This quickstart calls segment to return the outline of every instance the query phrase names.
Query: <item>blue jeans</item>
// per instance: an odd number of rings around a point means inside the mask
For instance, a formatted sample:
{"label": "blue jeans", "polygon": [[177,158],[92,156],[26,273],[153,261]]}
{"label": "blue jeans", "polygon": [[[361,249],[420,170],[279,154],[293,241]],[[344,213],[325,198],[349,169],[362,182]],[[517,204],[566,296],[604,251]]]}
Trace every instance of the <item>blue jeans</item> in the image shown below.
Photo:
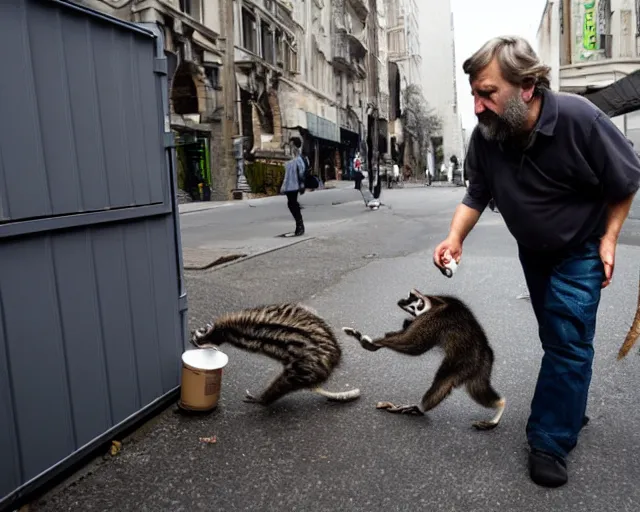
{"label": "blue jeans", "polygon": [[597,312],[601,295],[601,285],[604,279],[604,267],[599,255],[599,239],[592,239],[578,247],[549,254],[529,250],[520,246],[519,255],[539,329],[539,335],[544,353],[531,406],[531,412],[526,429],[527,437],[530,447],[551,452],[564,458],[576,445],[586,411],[594,353],[593,341],[595,332]]}

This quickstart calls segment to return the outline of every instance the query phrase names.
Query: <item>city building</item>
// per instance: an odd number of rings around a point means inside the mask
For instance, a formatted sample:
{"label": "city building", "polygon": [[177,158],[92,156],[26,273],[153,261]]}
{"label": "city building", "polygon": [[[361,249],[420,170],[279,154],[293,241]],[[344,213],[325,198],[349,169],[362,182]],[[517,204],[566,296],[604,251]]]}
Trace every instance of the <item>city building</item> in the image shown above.
{"label": "city building", "polygon": [[396,63],[400,70],[402,90],[408,85],[421,82],[421,58],[419,28],[419,7],[416,0],[384,0],[386,5],[386,14],[388,57],[389,61]]}
{"label": "city building", "polygon": [[[165,49],[169,62],[170,123],[176,137],[180,195],[195,200],[226,199],[241,196],[250,189],[240,170],[253,163],[281,164],[291,156],[291,141],[298,140],[309,159],[314,173],[323,180],[354,178],[352,166],[356,152],[360,153],[367,169],[375,169],[379,160],[389,153],[388,134],[390,83],[387,65],[388,45],[385,0],[146,0],[131,2],[120,0],[77,0],[82,4],[128,21],[158,24],[165,37]],[[238,163],[229,157],[232,141]]]}
{"label": "city building", "polygon": [[192,200],[230,199],[235,183],[235,167],[229,159],[225,158],[222,121],[224,108],[222,95],[221,72],[224,61],[224,48],[220,41],[223,36],[223,27],[220,21],[223,17],[221,0],[146,0],[139,2],[124,2],[120,0],[73,0],[77,3],[126,21],[155,24],[161,28],[164,36],[165,51],[169,65],[170,124],[175,136],[178,170],[178,184],[182,194]]}
{"label": "city building", "polygon": [[384,0],[386,7],[386,34],[388,58],[388,87],[390,95],[389,102],[388,146],[389,150],[388,156],[394,163],[410,165],[414,158],[404,156],[411,155],[412,141],[406,141],[401,118],[405,92],[408,86],[412,84],[421,84],[421,57],[418,27],[418,18],[419,14],[418,5],[415,0]]}
{"label": "city building", "polygon": [[639,15],[640,3],[634,0],[550,0],[545,5],[538,31],[538,51],[542,60],[551,67],[552,88],[559,91],[576,93],[585,96],[605,111],[619,128],[640,149],[640,96],[636,91],[640,89],[640,56],[639,47],[640,19]]}
{"label": "city building", "polygon": [[434,151],[433,168],[439,169],[442,163],[448,164],[450,157],[455,156],[461,163],[464,158],[464,146],[461,117],[458,108],[456,75],[455,70],[457,65],[455,57],[454,36],[454,23],[450,0],[421,0],[419,20],[426,29],[420,31],[420,46],[422,59],[421,74],[421,84],[425,99],[438,115],[442,123],[442,131],[433,137],[431,143]]}
{"label": "city building", "polygon": [[300,25],[293,18],[293,8],[292,3],[278,0],[234,0],[234,17],[235,73],[238,132],[243,138],[243,155],[246,161],[284,161],[288,156],[288,133],[282,122],[292,116],[288,110],[290,103],[282,100],[288,90],[296,87],[292,84],[300,71],[298,49],[298,41],[301,31]]}
{"label": "city building", "polygon": [[381,183],[376,178],[384,159],[384,155],[387,151],[388,125],[388,87],[387,62],[381,59],[381,43],[384,52],[384,42],[380,41],[386,39],[385,21],[386,11],[383,0],[368,0],[368,15],[366,21],[366,43],[369,49],[366,67],[366,103],[365,107],[366,123],[366,153],[365,164],[370,178],[370,187],[376,186],[375,196],[379,196]]}

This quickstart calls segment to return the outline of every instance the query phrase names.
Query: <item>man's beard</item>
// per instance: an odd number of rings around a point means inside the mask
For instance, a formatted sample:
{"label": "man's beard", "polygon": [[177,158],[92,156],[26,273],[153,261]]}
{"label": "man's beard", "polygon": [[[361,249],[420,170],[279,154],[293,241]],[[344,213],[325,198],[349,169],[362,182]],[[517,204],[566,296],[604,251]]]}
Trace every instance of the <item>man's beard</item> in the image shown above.
{"label": "man's beard", "polygon": [[478,125],[482,135],[488,140],[493,140],[502,142],[516,136],[521,135],[528,117],[528,106],[520,96],[516,94],[507,100],[503,114],[499,115],[490,110],[486,110],[477,116],[478,120]]}

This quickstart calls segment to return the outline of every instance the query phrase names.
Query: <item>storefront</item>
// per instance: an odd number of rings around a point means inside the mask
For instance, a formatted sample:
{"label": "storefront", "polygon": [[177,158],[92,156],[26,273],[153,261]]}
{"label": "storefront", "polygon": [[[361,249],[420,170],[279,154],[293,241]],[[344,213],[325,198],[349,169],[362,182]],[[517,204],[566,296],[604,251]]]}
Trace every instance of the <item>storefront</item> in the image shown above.
{"label": "storefront", "polygon": [[310,160],[314,174],[324,182],[328,180],[334,180],[340,172],[336,167],[336,152],[339,152],[341,147],[338,127],[334,122],[311,113],[306,112],[307,129],[306,130],[305,144],[303,150]]}
{"label": "storefront", "polygon": [[349,109],[339,109],[340,131],[340,154],[342,169],[342,180],[354,180],[354,172],[353,163],[356,155],[359,151],[362,153],[361,144],[362,141],[361,136],[362,126],[355,112]]}
{"label": "storefront", "polygon": [[210,163],[210,134],[205,132],[182,130],[174,130],[176,149],[178,184],[179,189],[183,190],[194,200],[210,201],[212,182]]}

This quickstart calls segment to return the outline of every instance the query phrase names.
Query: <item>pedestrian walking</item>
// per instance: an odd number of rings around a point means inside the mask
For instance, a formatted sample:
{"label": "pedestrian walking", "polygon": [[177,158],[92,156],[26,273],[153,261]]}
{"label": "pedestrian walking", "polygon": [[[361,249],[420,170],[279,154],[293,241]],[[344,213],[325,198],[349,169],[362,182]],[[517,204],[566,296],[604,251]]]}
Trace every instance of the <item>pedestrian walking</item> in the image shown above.
{"label": "pedestrian walking", "polygon": [[453,217],[447,238],[436,247],[433,256],[435,264],[442,268],[447,261],[446,250],[459,264],[465,239],[473,228],[492,197],[516,242],[544,353],[532,401],[526,431],[529,448],[529,475],[536,484],[556,488],[568,482],[566,457],[577,444],[579,433],[588,420],[586,412],[594,351],[593,343],[601,292],[612,280],[618,236],[640,184],[640,161],[631,144],[606,115],[587,100],[577,95],[556,93],[550,90],[549,68],[542,63],[526,40],[518,37],[498,37],[487,42],[462,65],[470,81],[478,124],[472,134],[465,162],[465,173],[470,180],[466,194]]}
{"label": "pedestrian walking", "polygon": [[362,160],[359,152],[357,152],[353,163],[354,173],[355,189],[360,190],[361,188],[361,184],[363,180],[364,176],[362,169]]}
{"label": "pedestrian walking", "polygon": [[298,195],[304,194],[305,190],[305,177],[307,165],[304,159],[300,148],[301,144],[294,142],[291,144],[293,157],[285,163],[285,173],[280,192],[286,195],[288,207],[295,221],[296,225],[294,232],[285,234],[285,236],[302,236],[305,231],[300,205],[298,201]]}

